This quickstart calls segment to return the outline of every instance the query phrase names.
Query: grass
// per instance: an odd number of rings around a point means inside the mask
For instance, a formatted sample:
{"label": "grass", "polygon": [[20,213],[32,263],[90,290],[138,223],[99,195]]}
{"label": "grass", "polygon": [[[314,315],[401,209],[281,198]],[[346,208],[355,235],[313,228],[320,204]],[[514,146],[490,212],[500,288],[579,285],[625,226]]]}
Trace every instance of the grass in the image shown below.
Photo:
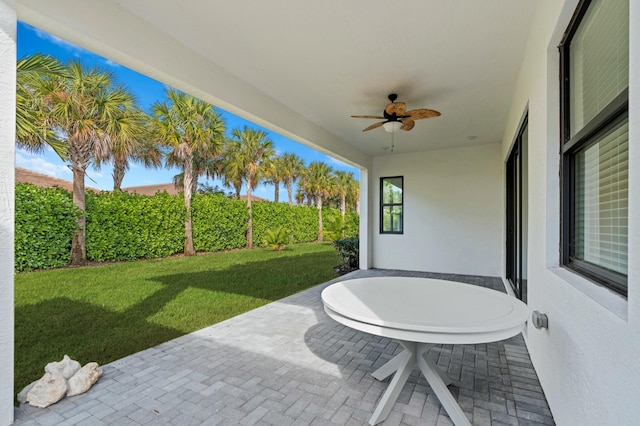
{"label": "grass", "polygon": [[282,253],[264,249],[249,250],[125,263],[74,269],[65,269],[19,274],[15,278],[15,392],[42,376],[47,363],[61,359],[66,354],[84,364],[93,360],[102,365],[169,340],[216,323],[329,280],[336,276],[332,268],[339,262],[335,250],[330,244],[305,244],[287,247]]}

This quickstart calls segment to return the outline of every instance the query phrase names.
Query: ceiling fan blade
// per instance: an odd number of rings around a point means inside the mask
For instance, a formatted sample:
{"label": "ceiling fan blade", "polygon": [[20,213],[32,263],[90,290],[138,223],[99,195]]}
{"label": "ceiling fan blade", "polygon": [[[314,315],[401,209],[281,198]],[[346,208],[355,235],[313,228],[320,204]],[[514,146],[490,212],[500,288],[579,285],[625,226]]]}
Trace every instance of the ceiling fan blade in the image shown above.
{"label": "ceiling fan blade", "polygon": [[409,118],[412,120],[424,119],[436,117],[441,115],[441,113],[437,111],[429,109],[414,109],[416,110],[405,111],[403,118]]}
{"label": "ceiling fan blade", "polygon": [[393,115],[400,116],[404,114],[406,109],[406,104],[403,102],[393,102],[388,104],[385,108],[385,112],[389,115]]}
{"label": "ceiling fan blade", "polygon": [[415,125],[415,121],[407,118],[402,120],[402,126],[399,128],[402,130],[407,131],[412,130]]}
{"label": "ceiling fan blade", "polygon": [[385,123],[383,122],[378,122],[371,125],[364,129],[363,128],[363,132],[366,131],[374,129],[380,127]]}
{"label": "ceiling fan blade", "polygon": [[353,115],[350,117],[355,118],[359,118],[376,119],[384,119],[386,118],[382,116],[364,115]]}

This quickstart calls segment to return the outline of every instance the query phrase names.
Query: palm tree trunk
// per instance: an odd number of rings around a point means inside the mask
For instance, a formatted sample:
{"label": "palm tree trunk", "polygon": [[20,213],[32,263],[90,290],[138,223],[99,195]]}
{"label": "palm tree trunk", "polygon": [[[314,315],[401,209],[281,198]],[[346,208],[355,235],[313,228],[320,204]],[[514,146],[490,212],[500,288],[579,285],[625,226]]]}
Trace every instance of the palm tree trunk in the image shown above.
{"label": "palm tree trunk", "polygon": [[185,241],[184,254],[187,256],[195,255],[194,244],[193,246],[192,224],[191,203],[193,175],[193,161],[190,155],[189,158],[185,160],[183,172],[183,185],[185,209],[186,213],[185,218]]}
{"label": "palm tree trunk", "polygon": [[319,242],[323,242],[323,227],[322,206],[322,197],[320,196],[316,196],[316,205],[318,209],[319,230],[318,231],[318,240]]}
{"label": "palm tree trunk", "polygon": [[274,190],[274,200],[277,204],[279,201],[279,182],[274,182],[275,189]]}
{"label": "palm tree trunk", "polygon": [[341,238],[343,238],[344,240],[345,234],[345,226],[346,206],[346,195],[341,195],[340,200],[340,209],[342,218],[341,233]]}
{"label": "palm tree trunk", "polygon": [[114,190],[121,190],[121,186],[125,173],[126,164],[122,161],[117,159],[114,162],[113,171],[112,175],[114,184]]}
{"label": "palm tree trunk", "polygon": [[252,181],[248,179],[247,184],[247,202],[248,216],[247,239],[247,246],[250,250],[253,248],[252,215],[252,201],[251,197],[252,189]]}
{"label": "palm tree trunk", "polygon": [[71,247],[71,265],[76,266],[81,266],[86,265],[87,261],[86,252],[86,221],[85,184],[84,179],[85,173],[85,169],[76,164],[72,164],[73,172],[73,204],[79,209],[80,213],[77,219],[77,229],[73,237]]}
{"label": "palm tree trunk", "polygon": [[294,183],[290,180],[287,180],[286,182],[286,186],[288,194],[289,205],[292,206],[293,206],[293,187],[292,183]]}

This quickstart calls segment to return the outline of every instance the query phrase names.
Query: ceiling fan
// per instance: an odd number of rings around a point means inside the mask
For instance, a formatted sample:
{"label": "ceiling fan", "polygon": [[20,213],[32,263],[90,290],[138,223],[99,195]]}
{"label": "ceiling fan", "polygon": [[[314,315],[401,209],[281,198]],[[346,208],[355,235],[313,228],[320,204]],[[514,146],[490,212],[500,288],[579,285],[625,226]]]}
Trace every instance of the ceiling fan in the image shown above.
{"label": "ceiling fan", "polygon": [[387,98],[391,101],[386,106],[383,112],[383,116],[363,115],[353,115],[352,118],[384,119],[385,121],[375,123],[363,129],[363,131],[371,130],[383,126],[386,131],[392,133],[398,130],[410,131],[415,125],[415,120],[431,118],[442,115],[437,111],[429,109],[417,109],[406,111],[406,104],[403,102],[394,102],[397,98],[397,94],[389,94]]}

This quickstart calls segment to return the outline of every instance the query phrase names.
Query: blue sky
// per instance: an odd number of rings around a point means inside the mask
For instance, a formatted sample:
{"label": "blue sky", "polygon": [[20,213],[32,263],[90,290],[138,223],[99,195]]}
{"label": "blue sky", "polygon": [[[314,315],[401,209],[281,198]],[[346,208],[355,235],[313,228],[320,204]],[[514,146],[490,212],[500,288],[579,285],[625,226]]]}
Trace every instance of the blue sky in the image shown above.
{"label": "blue sky", "polygon": [[[78,60],[89,66],[96,66],[114,73],[118,82],[124,84],[137,97],[140,107],[148,112],[155,101],[162,101],[168,86],[111,61],[26,24],[18,21],[17,36],[17,53],[18,59],[38,52],[56,57],[64,62]],[[266,131],[273,142],[276,153],[292,152],[304,159],[307,165],[313,161],[322,161],[330,165],[335,170],[353,171],[357,179],[359,177],[358,170],[342,162],[282,136],[218,108],[226,123],[228,135],[235,128],[241,128],[245,125]],[[17,148],[16,155],[16,166],[68,180],[72,180],[72,173],[65,163],[61,161],[57,155],[51,151],[36,155]],[[164,183],[171,182],[174,175],[180,172],[176,169],[147,169],[133,162],[123,181],[123,187]],[[89,167],[85,185],[100,189],[109,190],[113,188],[110,166],[105,165],[99,170]],[[256,196],[273,200],[274,186],[261,184],[254,192]],[[286,201],[286,191],[281,185],[280,192],[280,201]],[[222,186],[219,180],[213,180],[209,184]]]}

